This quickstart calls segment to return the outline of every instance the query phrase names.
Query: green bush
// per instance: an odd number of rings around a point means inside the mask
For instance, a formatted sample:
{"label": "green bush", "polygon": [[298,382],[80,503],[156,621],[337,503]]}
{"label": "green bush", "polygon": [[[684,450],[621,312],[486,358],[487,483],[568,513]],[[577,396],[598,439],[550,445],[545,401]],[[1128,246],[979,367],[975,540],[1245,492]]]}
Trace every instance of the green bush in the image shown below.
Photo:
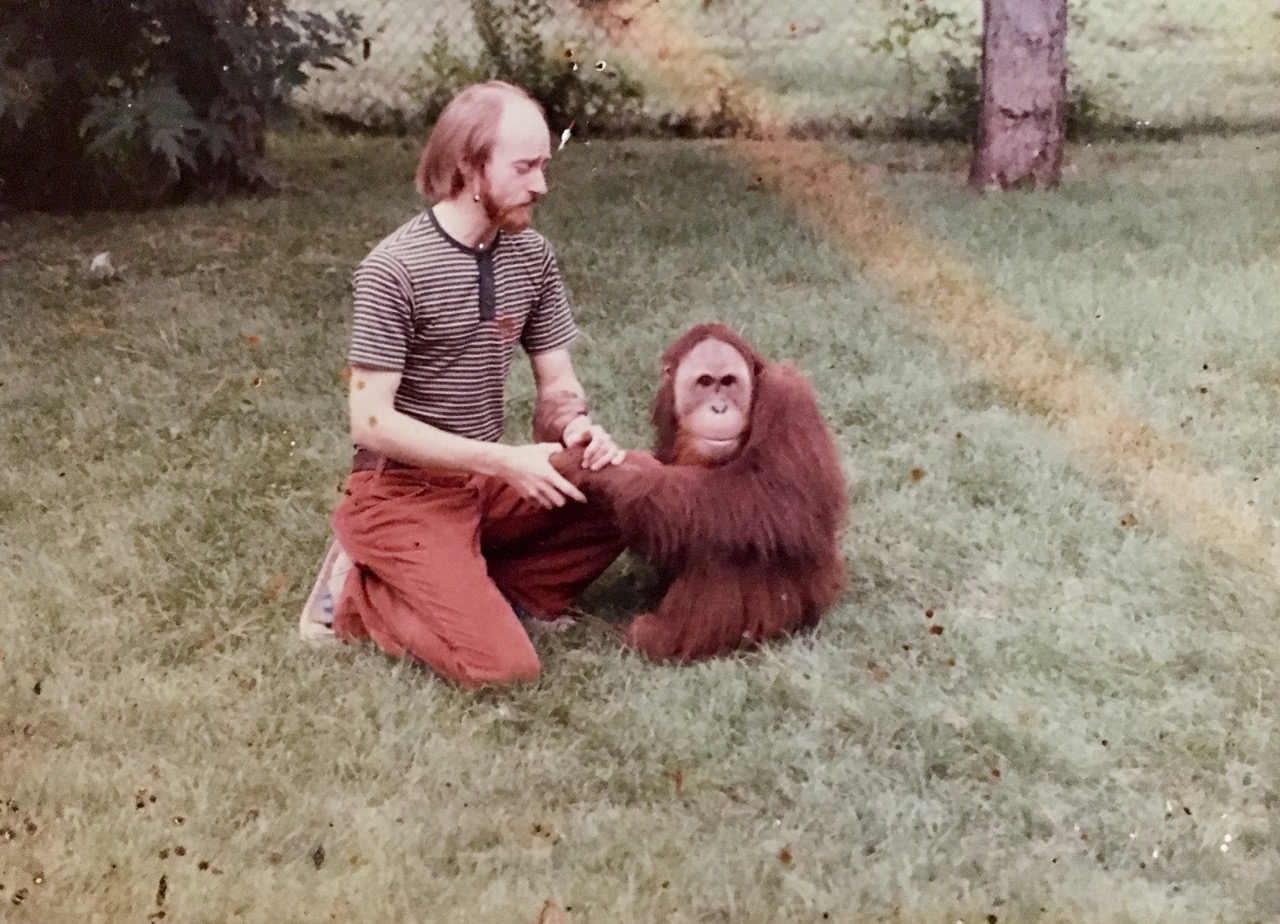
{"label": "green bush", "polygon": [[482,47],[477,57],[469,59],[456,52],[442,26],[437,27],[432,45],[423,58],[423,71],[415,78],[413,92],[420,101],[420,116],[424,122],[433,122],[449,99],[466,84],[500,78],[525,88],[544,108],[551,128],[557,134],[573,122],[575,133],[609,133],[633,128],[638,122],[645,93],[639,83],[603,62],[577,60],[571,40],[549,40],[542,29],[552,12],[547,0],[471,0],[472,19]]}
{"label": "green bush", "polygon": [[268,183],[263,139],[267,120],[307,78],[307,68],[332,68],[358,36],[359,18],[341,11],[331,18],[288,10],[281,0],[0,0],[0,144],[0,204],[21,208],[72,209],[107,206],[149,206],[187,196],[258,187]]}

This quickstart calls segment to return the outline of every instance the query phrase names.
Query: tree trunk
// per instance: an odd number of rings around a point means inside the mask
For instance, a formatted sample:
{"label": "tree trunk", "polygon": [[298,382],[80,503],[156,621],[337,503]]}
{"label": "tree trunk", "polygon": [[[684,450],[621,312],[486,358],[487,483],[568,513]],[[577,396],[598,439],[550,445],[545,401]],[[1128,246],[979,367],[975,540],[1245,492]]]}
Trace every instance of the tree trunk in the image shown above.
{"label": "tree trunk", "polygon": [[976,190],[1001,190],[1013,187],[1051,188],[1058,183],[1062,166],[1066,111],[1066,64],[1067,0],[984,0],[981,102],[978,130],[969,182]]}

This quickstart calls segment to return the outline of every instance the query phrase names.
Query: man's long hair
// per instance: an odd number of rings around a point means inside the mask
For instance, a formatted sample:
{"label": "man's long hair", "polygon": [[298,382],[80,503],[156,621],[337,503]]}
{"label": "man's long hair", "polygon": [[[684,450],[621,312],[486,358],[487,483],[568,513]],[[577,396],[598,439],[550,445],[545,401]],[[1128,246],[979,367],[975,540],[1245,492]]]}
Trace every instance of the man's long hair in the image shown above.
{"label": "man's long hair", "polygon": [[496,143],[499,122],[506,102],[517,100],[527,101],[542,111],[541,105],[523,89],[507,82],[495,80],[466,87],[452,98],[441,113],[425,144],[416,173],[415,185],[419,193],[432,203],[457,196],[465,188],[467,181],[464,165],[474,171],[480,170],[488,160]]}

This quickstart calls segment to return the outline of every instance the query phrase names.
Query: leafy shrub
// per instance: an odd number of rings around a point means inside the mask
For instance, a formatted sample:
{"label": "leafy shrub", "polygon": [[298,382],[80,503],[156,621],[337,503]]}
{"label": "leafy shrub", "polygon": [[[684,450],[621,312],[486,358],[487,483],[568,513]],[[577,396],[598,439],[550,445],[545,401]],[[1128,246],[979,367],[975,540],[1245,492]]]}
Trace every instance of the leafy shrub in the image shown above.
{"label": "leafy shrub", "polygon": [[454,94],[468,84],[499,78],[525,88],[544,108],[552,130],[557,133],[574,122],[576,131],[608,132],[633,127],[638,120],[644,95],[641,85],[605,62],[578,61],[570,39],[548,40],[543,26],[553,13],[547,0],[471,0],[472,19],[482,47],[477,57],[470,60],[455,51],[442,25],[436,28],[432,45],[423,58],[423,69],[414,82],[414,93],[421,101],[421,118],[431,123]]}
{"label": "leafy shrub", "polygon": [[900,12],[887,22],[884,33],[869,46],[871,51],[900,58],[905,70],[904,89],[910,107],[914,108],[919,87],[926,77],[926,67],[919,59],[919,53],[916,49],[919,37],[928,36],[944,49],[944,57],[956,57],[950,50],[971,43],[972,25],[967,36],[965,26],[955,12],[942,9],[925,0],[911,4],[904,4],[905,14]]}
{"label": "leafy shrub", "polygon": [[288,10],[281,0],[0,0],[0,129],[0,203],[20,207],[64,209],[112,205],[147,206],[195,193],[216,193],[265,185],[268,176],[263,143],[266,121],[307,78],[307,68],[332,68],[358,36],[359,18],[341,11],[331,18]]}

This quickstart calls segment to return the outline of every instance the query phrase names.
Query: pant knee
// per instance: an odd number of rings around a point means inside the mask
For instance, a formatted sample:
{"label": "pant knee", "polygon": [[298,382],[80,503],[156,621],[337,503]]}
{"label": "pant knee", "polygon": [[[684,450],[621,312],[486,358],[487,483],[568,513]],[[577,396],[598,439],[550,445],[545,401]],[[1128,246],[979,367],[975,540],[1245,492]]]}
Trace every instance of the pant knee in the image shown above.
{"label": "pant knee", "polygon": [[530,683],[539,679],[541,670],[540,660],[535,652],[530,651],[527,655],[521,658],[512,660],[504,665],[503,678],[497,682],[510,684],[517,683]]}
{"label": "pant knee", "polygon": [[535,682],[540,676],[540,660],[531,646],[527,651],[519,652],[496,658],[484,664],[463,666],[460,677],[455,678],[463,687],[472,688],[487,686],[503,686]]}

